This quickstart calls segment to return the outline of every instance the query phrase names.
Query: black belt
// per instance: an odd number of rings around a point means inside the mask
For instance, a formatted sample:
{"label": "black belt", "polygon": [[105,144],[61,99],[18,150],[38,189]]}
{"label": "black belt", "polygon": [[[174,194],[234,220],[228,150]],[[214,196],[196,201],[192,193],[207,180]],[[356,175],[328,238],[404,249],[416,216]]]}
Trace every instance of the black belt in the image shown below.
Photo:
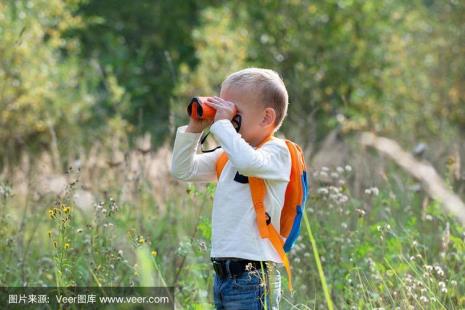
{"label": "black belt", "polygon": [[[229,271],[232,277],[240,276],[244,271],[261,270],[261,263],[263,263],[263,267],[266,272],[266,261],[256,261],[244,259],[234,258],[216,258],[212,257],[211,259],[213,264],[213,268],[218,276],[223,279],[228,278],[228,263],[229,265]],[[249,263],[251,267],[248,267]]]}

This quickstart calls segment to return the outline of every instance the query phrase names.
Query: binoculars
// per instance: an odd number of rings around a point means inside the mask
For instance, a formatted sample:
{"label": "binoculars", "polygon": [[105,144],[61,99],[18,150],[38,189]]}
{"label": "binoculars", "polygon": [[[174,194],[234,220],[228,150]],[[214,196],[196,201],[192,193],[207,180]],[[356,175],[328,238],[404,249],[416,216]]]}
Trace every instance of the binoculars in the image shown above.
{"label": "binoculars", "polygon": [[[192,98],[187,108],[187,112],[189,116],[194,119],[201,120],[213,120],[217,110],[213,108],[205,103],[209,97],[203,96],[205,97],[197,96]],[[240,129],[242,120],[240,114],[236,114],[231,121],[233,125],[238,133]]]}
{"label": "binoculars", "polygon": [[209,106],[205,103],[209,97],[193,97],[190,102],[190,103],[187,108],[188,115],[194,119],[203,120],[214,119],[217,110]]}

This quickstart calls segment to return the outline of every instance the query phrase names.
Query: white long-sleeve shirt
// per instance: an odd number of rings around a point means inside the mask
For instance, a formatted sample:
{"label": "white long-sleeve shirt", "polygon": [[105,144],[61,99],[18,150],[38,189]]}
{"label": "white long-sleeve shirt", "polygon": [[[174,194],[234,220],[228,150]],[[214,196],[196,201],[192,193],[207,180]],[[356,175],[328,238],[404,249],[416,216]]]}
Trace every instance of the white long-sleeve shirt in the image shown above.
{"label": "white long-sleeve shirt", "polygon": [[223,151],[227,153],[229,159],[224,168],[218,181],[214,197],[212,215],[212,240],[211,257],[235,257],[254,260],[266,260],[283,263],[269,240],[260,237],[256,222],[256,218],[247,177],[252,176],[264,179],[267,191],[264,201],[265,207],[271,218],[271,222],[278,231],[280,226],[280,214],[284,201],[286,188],[289,181],[291,165],[291,157],[284,140],[274,137],[258,149],[249,145],[234,128],[231,122],[227,120],[218,120],[210,127],[210,131],[222,147],[210,153],[197,154],[198,144],[202,133],[185,132],[187,126],[182,126],[177,129],[172,158],[171,174],[179,180],[194,182],[211,182],[216,181],[216,162]]}

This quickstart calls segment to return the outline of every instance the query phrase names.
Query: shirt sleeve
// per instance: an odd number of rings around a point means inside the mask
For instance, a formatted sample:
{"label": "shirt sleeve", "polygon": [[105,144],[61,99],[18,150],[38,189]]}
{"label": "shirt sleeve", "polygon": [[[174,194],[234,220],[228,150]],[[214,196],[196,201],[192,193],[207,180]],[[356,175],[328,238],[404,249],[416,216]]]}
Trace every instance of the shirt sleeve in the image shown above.
{"label": "shirt sleeve", "polygon": [[237,133],[230,121],[226,120],[217,120],[210,128],[210,132],[212,132],[219,143],[227,154],[232,165],[237,169],[240,174],[247,176],[251,176],[270,180],[289,181],[291,165],[291,160],[289,151],[284,141],[279,139],[270,140],[259,148],[255,149],[242,138],[241,134]]}
{"label": "shirt sleeve", "polygon": [[198,144],[202,133],[196,133],[186,132],[187,125],[184,126],[178,127],[176,135],[171,161],[171,172],[172,176],[179,180],[186,181],[190,181],[202,183],[206,183],[216,181],[216,163],[222,151],[221,148],[209,153],[197,154]]}

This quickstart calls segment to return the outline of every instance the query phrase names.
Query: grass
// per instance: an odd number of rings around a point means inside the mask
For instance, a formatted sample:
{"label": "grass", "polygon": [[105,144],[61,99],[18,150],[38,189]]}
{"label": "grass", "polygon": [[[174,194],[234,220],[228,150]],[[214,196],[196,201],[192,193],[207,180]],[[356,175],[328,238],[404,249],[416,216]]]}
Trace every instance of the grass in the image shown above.
{"label": "grass", "polygon": [[[137,179],[129,196],[123,185],[124,180],[109,177],[104,188],[100,185],[84,186],[81,178],[86,172],[68,170],[66,190],[59,194],[36,194],[32,188],[25,196],[16,194],[17,190],[7,179],[0,182],[0,251],[3,268],[0,274],[0,286],[130,286],[165,285],[174,286],[177,304],[186,309],[213,309],[213,271],[209,261],[211,234],[210,215],[215,185],[180,184],[169,178],[155,190],[147,175]],[[421,192],[408,190],[409,178],[388,179],[377,187],[369,186],[360,193],[353,193],[353,175],[358,172],[348,167],[332,167],[312,172],[312,187],[311,198],[307,203],[301,236],[289,256],[293,271],[293,285],[296,291],[292,296],[287,290],[286,273],[281,271],[283,292],[281,307],[285,309],[362,309],[366,308],[413,309],[460,309],[465,307],[465,232],[460,225],[444,213],[435,201],[426,200]],[[75,194],[86,187],[96,198],[90,209],[82,208],[76,203]],[[165,193],[162,199],[157,196]]]}

